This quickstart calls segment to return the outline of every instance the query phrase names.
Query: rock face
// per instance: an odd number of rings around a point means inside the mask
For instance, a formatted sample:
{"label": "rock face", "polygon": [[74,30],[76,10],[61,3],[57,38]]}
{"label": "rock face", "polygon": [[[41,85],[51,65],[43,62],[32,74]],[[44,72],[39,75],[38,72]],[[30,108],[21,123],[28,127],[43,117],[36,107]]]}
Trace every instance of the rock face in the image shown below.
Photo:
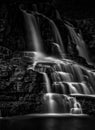
{"label": "rock face", "polygon": [[82,109],[84,114],[85,113],[86,113],[90,115],[95,116],[95,104],[94,106],[95,97],[91,96],[93,97],[88,96],[84,97],[81,95],[72,95],[75,96],[77,99],[81,104],[83,109]]}
{"label": "rock face", "polygon": [[[1,35],[0,36],[1,36],[0,41],[0,45],[1,45],[10,49],[13,51],[19,50],[23,50],[24,49],[24,45],[23,32],[22,34],[23,30],[21,32],[21,28],[19,27],[21,27],[18,23],[20,23],[20,19],[18,13],[19,15],[19,11],[15,8],[12,6],[5,4],[1,4],[0,11],[1,15],[0,13],[0,22],[1,20],[0,25],[0,31]],[[14,21],[17,21],[17,24],[16,22]]]}
{"label": "rock face", "polygon": [[43,75],[35,71],[31,70],[28,71],[27,69],[28,63],[24,61],[26,60],[20,57],[14,57],[9,61],[4,61],[4,60],[0,62],[0,81],[1,79],[0,86],[0,106],[1,116],[6,116],[19,115],[31,113],[40,113],[41,111],[41,107],[43,103],[43,97],[42,99],[43,93],[47,92],[46,91],[44,86],[45,86]]}
{"label": "rock face", "polygon": [[95,45],[95,27],[94,29],[95,25],[95,21],[94,23],[95,19],[93,18],[87,18],[89,19],[77,20],[76,19],[77,27],[81,29],[83,37],[85,41],[89,51],[89,54],[94,64],[95,58],[94,57],[95,51],[94,53]]}

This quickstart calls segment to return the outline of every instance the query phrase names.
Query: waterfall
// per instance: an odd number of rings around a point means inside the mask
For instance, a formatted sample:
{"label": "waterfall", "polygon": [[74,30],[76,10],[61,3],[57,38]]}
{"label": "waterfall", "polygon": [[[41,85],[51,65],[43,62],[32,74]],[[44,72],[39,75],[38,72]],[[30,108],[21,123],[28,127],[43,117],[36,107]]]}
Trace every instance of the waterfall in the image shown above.
{"label": "waterfall", "polygon": [[23,13],[25,18],[27,31],[28,42],[27,45],[28,43],[28,48],[26,48],[30,51],[34,51],[42,53],[44,56],[45,54],[45,52],[43,43],[42,38],[40,34],[39,26],[38,25],[36,16],[39,16],[37,17],[41,16],[47,20],[48,20],[49,23],[52,29],[52,32],[55,43],[52,43],[56,48],[55,47],[56,51],[57,52],[55,52],[53,48],[52,49],[52,53],[55,53],[53,52],[57,53],[56,55],[59,55],[62,59],[64,55],[65,58],[65,51],[63,45],[62,39],[59,31],[53,20],[52,20],[45,16],[37,12],[32,12],[31,14],[26,12],[27,11],[22,10]]}
{"label": "waterfall", "polygon": [[42,40],[39,29],[35,15],[27,13],[28,12],[24,11],[23,12],[25,18],[27,30],[28,44],[28,49],[29,51],[33,51],[38,52],[44,54],[44,50],[42,44]]}
{"label": "waterfall", "polygon": [[[33,12],[30,14],[25,11],[23,11],[27,27],[27,31],[29,46],[29,50],[32,52],[29,52],[29,56],[32,61],[33,59],[33,63],[27,68],[29,69],[27,70],[32,69],[43,75],[44,82],[46,90],[46,92],[43,97],[44,98],[44,102],[45,112],[52,113],[64,113],[81,114],[82,112],[81,104],[79,103],[75,97],[69,96],[75,94],[79,94],[88,95],[95,94],[94,82],[95,80],[95,73],[82,66],[81,66],[74,62],[70,60],[63,58],[64,49],[62,39],[61,37],[58,29],[53,21],[45,16],[37,12]],[[52,56],[50,57],[46,55],[45,54],[44,46],[42,42],[42,38],[41,38],[39,29],[35,14],[36,15],[40,16],[46,19],[50,24],[52,28],[51,30],[53,34],[56,43],[52,43],[52,47],[52,50],[56,57]],[[84,57],[87,61],[88,62],[90,62],[87,49],[83,40],[81,36],[77,35],[72,27],[66,24],[66,25],[70,32],[71,37],[73,41],[77,46],[80,56]],[[62,56],[61,59],[57,59],[59,58],[55,55],[59,54]],[[53,48],[54,47],[56,47],[58,52],[59,53],[55,54],[55,48]]]}
{"label": "waterfall", "polygon": [[88,54],[89,54],[88,50],[86,46],[85,42],[82,37],[82,34],[80,33],[77,34],[74,29],[75,28],[67,24],[64,25],[68,28],[68,29],[70,33],[71,38],[74,44],[75,42],[76,46],[76,47],[79,53],[79,57],[80,56],[86,59],[87,63],[90,64],[91,62],[91,61]]}
{"label": "waterfall", "polygon": [[53,37],[55,41],[56,42],[52,44],[56,44],[57,47],[62,57],[63,54],[65,58],[65,52],[62,39],[59,31],[56,25],[53,20],[42,14],[38,12],[33,12],[34,14],[38,16],[43,18],[48,21],[52,29],[51,32],[52,30]]}
{"label": "waterfall", "polygon": [[75,98],[67,96],[68,95],[63,95],[59,94],[61,95],[52,93],[47,93],[44,98],[47,104],[47,108],[50,113],[68,113],[79,114],[77,113],[81,114],[82,112],[81,106],[80,106],[79,102],[77,102]]}
{"label": "waterfall", "polygon": [[61,48],[61,50],[64,54],[65,52],[63,45],[62,39],[59,31],[57,27],[53,21],[49,19],[53,32],[55,40],[55,42],[59,44]]}
{"label": "waterfall", "polygon": [[46,73],[43,72],[42,74],[43,74],[46,86],[47,92],[50,93],[51,92],[50,83],[49,79]]}

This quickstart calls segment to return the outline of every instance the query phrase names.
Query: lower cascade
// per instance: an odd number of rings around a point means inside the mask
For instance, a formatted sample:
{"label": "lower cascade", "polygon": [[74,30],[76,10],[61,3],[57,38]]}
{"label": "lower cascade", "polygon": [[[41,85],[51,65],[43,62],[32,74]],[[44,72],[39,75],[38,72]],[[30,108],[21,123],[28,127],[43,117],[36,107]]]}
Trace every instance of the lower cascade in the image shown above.
{"label": "lower cascade", "polygon": [[[28,39],[29,50],[27,52],[23,52],[27,54],[27,55],[30,54],[30,60],[32,61],[31,65],[28,66],[27,70],[33,70],[42,74],[47,93],[46,91],[46,94],[45,92],[43,97],[44,101],[44,108],[43,113],[65,113],[78,114],[82,114],[82,108],[80,102],[72,95],[90,95],[95,94],[94,82],[95,80],[95,72],[82,66],[71,60],[69,60],[65,58],[63,53],[66,53],[62,50],[64,43],[63,45],[62,40],[59,32],[57,27],[54,23],[53,21],[41,14],[42,15],[44,19],[48,19],[47,21],[50,23],[55,41],[50,45],[53,46],[58,50],[54,53],[59,53],[60,57],[59,59],[51,53],[51,56],[50,56],[46,54],[45,53],[44,45],[42,36],[40,34],[40,30],[38,22],[36,16],[36,12],[27,13],[27,11],[21,9],[22,13],[23,13],[26,24]],[[83,46],[85,46],[84,43],[81,45],[81,40],[78,40],[78,35],[76,38],[75,32],[71,30],[73,30],[73,28],[69,27],[71,25],[66,25],[67,29],[69,30],[72,35],[74,41],[72,42],[76,42],[80,55],[83,56],[89,63],[89,60],[86,48],[84,47]],[[53,48],[52,51],[56,51]],[[60,42],[61,43],[56,43],[56,42]],[[82,45],[82,49],[81,48],[81,47]]]}
{"label": "lower cascade", "polygon": [[78,114],[82,114],[82,109],[81,105],[77,100],[76,98],[72,96],[73,94],[80,95],[90,95],[95,94],[94,86],[95,74],[95,73],[90,70],[89,70],[84,67],[77,64],[72,61],[69,61],[65,59],[63,60],[56,59],[51,57],[45,57],[41,59],[38,58],[38,60],[34,61],[34,65],[29,66],[28,70],[34,69],[36,71],[42,74],[44,78],[45,85],[46,87],[47,93],[44,94],[44,111],[42,112],[49,113],[65,113]]}

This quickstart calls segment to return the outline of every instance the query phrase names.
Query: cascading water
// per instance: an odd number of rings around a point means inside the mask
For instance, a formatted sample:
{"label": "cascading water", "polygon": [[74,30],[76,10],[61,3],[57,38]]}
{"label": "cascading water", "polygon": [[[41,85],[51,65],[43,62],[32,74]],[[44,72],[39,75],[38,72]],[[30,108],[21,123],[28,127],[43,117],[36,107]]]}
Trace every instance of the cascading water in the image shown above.
{"label": "cascading water", "polygon": [[61,47],[60,52],[65,52],[63,46],[62,38],[61,37],[58,29],[54,22],[51,20],[49,20],[51,24],[54,36],[56,43],[59,43],[56,45],[60,45]]}
{"label": "cascading water", "polygon": [[47,75],[48,74],[43,72],[42,74],[43,74],[46,85],[47,92],[51,92],[50,83],[49,79]]}
{"label": "cascading water", "polygon": [[[47,20],[49,23],[51,27],[53,36],[55,43],[51,43],[55,45],[58,50],[59,53],[62,59],[63,54],[65,59],[65,52],[62,39],[59,31],[53,20],[49,19],[49,18],[42,14],[37,12],[32,12],[39,17],[40,16]],[[60,48],[61,48],[61,49],[60,50]]]}
{"label": "cascading water", "polygon": [[89,54],[88,51],[88,50],[84,41],[82,37],[81,33],[79,33],[77,34],[72,26],[70,26],[67,24],[65,24],[69,31],[71,36],[71,38],[74,44],[75,42],[76,46],[76,47],[78,51],[80,56],[86,59],[87,63],[90,64],[91,64],[91,61],[88,54]]}
{"label": "cascading water", "polygon": [[[66,59],[62,59],[60,60],[53,57],[49,57],[45,55],[44,48],[41,37],[39,33],[37,21],[34,13],[30,14],[25,11],[23,11],[25,18],[25,22],[26,20],[29,41],[30,53],[33,53],[34,55],[34,60],[32,65],[28,67],[28,69],[32,69],[39,72],[39,73],[43,74],[44,79],[47,92],[48,93],[44,94],[45,108],[45,112],[52,113],[65,113],[80,114],[82,113],[82,109],[80,104],[76,99],[76,98],[71,96],[69,95],[78,94],[86,94],[84,95],[91,94],[95,94],[94,82],[95,78],[95,73],[90,70],[88,70],[84,67],[81,66],[77,64],[72,61]],[[81,40],[75,33],[73,29],[68,25],[66,25],[70,32],[70,33],[75,41],[79,48],[79,53],[86,58],[87,61],[89,61],[87,51],[85,47],[84,46],[84,42],[81,46],[80,40]],[[48,22],[50,22],[52,27],[52,33],[54,34],[54,38],[56,38],[56,44],[58,47],[60,53],[64,52],[64,50],[61,50],[63,46],[63,45],[60,34],[56,26],[53,21],[52,21],[48,18],[44,16],[45,19],[48,19]]]}

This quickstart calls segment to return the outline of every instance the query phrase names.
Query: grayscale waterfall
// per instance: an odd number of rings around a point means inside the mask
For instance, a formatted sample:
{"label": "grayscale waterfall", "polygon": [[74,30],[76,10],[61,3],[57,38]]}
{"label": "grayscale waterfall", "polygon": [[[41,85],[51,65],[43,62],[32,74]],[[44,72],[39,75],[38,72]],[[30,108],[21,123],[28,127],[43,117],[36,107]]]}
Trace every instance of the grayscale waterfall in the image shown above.
{"label": "grayscale waterfall", "polygon": [[[27,11],[22,10],[24,17],[26,25],[25,25],[27,29],[27,36],[28,48],[26,53],[30,53],[32,54],[31,61],[33,58],[33,63],[26,69],[30,70],[34,70],[42,74],[44,78],[44,82],[47,92],[48,93],[45,93],[43,97],[44,101],[44,109],[43,113],[65,113],[78,114],[82,114],[82,109],[81,105],[74,96],[75,95],[84,95],[86,96],[95,94],[95,89],[94,85],[95,77],[95,72],[94,72],[89,69],[78,64],[71,60],[66,59],[65,54],[64,44],[61,37],[60,33],[57,27],[54,22],[50,19],[41,14],[37,14],[38,15],[42,15],[44,19],[48,19],[47,20],[51,26],[53,35],[55,40],[54,44],[53,41],[51,46],[55,46],[56,49],[57,47],[57,52],[58,52],[60,56],[59,60],[55,55],[48,56],[45,52],[43,39],[40,33],[41,32],[36,15],[36,12],[27,13]],[[74,30],[74,28],[67,24],[65,24],[65,25],[70,33],[71,37],[73,41],[77,46],[76,50],[77,49],[81,57],[85,58],[88,63],[90,62],[90,58],[89,58],[86,46],[84,41],[80,33],[78,36]],[[52,51],[54,51],[53,48]]]}

